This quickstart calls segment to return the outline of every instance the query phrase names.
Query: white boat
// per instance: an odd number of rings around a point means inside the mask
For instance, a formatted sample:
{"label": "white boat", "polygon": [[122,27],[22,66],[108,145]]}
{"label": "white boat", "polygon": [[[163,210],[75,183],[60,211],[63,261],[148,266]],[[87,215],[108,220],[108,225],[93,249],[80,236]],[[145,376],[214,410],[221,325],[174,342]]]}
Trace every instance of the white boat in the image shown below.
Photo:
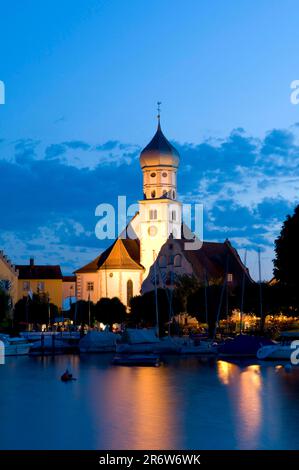
{"label": "white boat", "polygon": [[32,343],[29,343],[26,339],[18,337],[10,337],[9,335],[1,334],[0,337],[0,341],[2,341],[4,345],[4,355],[7,356],[24,355],[28,355],[29,351],[32,346]]}
{"label": "white boat", "polygon": [[286,331],[286,332],[281,333],[280,339],[281,341],[275,344],[261,347],[257,352],[257,358],[261,360],[281,360],[290,361],[291,354],[294,352],[294,348],[290,348],[293,341],[299,340],[299,332]]}

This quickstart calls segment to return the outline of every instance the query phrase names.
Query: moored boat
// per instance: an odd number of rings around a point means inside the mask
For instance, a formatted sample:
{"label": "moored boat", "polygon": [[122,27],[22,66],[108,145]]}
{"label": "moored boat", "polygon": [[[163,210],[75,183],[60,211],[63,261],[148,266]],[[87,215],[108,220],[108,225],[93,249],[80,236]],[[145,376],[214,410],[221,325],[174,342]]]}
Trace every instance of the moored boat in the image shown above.
{"label": "moored boat", "polygon": [[147,354],[148,355],[128,354],[124,354],[122,355],[116,355],[113,360],[112,363],[113,365],[130,366],[148,366],[159,367],[160,365],[160,360],[159,356],[155,355]]}
{"label": "moored boat", "polygon": [[4,346],[4,355],[7,356],[24,355],[28,355],[29,351],[32,346],[32,343],[29,343],[26,339],[18,337],[9,337],[11,336],[5,334],[1,334],[0,336],[0,340],[3,342]]}
{"label": "moored boat", "polygon": [[229,338],[223,343],[218,346],[218,353],[219,357],[256,357],[258,351],[262,346],[273,345],[273,341],[263,337],[240,334],[233,338]]}
{"label": "moored boat", "polygon": [[299,332],[286,331],[281,333],[280,337],[280,341],[274,344],[270,345],[263,346],[257,350],[257,358],[261,360],[277,360],[290,361],[291,355],[295,350],[292,346],[292,341],[299,341]]}

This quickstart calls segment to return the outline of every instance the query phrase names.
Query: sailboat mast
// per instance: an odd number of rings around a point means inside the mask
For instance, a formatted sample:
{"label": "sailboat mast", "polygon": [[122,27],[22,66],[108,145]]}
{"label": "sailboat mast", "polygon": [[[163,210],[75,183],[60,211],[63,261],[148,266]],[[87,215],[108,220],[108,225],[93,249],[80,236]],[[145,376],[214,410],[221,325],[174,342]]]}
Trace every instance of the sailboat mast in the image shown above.
{"label": "sailboat mast", "polygon": [[[244,306],[244,302],[245,284],[245,269],[243,272],[242,284],[241,299],[240,318],[240,335],[242,332],[242,327]],[[247,249],[245,249],[244,258],[244,266],[246,269],[247,255]]]}
{"label": "sailboat mast", "polygon": [[263,321],[263,315],[262,294],[262,290],[261,271],[261,252],[259,247],[258,252],[258,261],[259,279],[259,292],[260,310],[260,327],[261,333],[263,330],[263,326],[264,328]]}
{"label": "sailboat mast", "polygon": [[205,268],[204,273],[204,285],[205,307],[205,321],[207,325],[208,323],[208,307],[207,290],[207,273]]}

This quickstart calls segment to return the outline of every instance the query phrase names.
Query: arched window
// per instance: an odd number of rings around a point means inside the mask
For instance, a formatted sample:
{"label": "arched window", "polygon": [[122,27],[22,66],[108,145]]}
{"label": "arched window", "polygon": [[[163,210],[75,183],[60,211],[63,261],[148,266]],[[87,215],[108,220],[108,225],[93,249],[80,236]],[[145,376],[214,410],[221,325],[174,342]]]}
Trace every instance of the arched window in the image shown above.
{"label": "arched window", "polygon": [[151,197],[154,198],[156,197],[156,193],[154,189],[151,193]]}
{"label": "arched window", "polygon": [[180,254],[176,254],[178,255],[175,255],[174,260],[174,266],[177,267],[181,267],[182,259],[182,258]]}
{"label": "arched window", "polygon": [[175,199],[175,191],[173,191],[173,199]]}
{"label": "arched window", "polygon": [[130,303],[131,298],[133,297],[133,283],[131,279],[130,278],[127,282],[127,305],[131,304]]}
{"label": "arched window", "polygon": [[159,265],[161,268],[165,268],[167,265],[167,259],[165,255],[161,255],[159,258]]}

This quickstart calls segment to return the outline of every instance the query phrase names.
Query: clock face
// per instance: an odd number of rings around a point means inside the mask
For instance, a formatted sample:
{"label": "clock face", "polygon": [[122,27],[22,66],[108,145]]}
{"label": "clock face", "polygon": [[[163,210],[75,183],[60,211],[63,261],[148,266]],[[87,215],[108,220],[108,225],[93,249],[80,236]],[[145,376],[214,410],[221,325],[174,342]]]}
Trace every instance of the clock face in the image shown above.
{"label": "clock face", "polygon": [[148,234],[152,237],[156,236],[157,232],[158,232],[157,227],[152,225],[152,227],[151,225],[148,229]]}

